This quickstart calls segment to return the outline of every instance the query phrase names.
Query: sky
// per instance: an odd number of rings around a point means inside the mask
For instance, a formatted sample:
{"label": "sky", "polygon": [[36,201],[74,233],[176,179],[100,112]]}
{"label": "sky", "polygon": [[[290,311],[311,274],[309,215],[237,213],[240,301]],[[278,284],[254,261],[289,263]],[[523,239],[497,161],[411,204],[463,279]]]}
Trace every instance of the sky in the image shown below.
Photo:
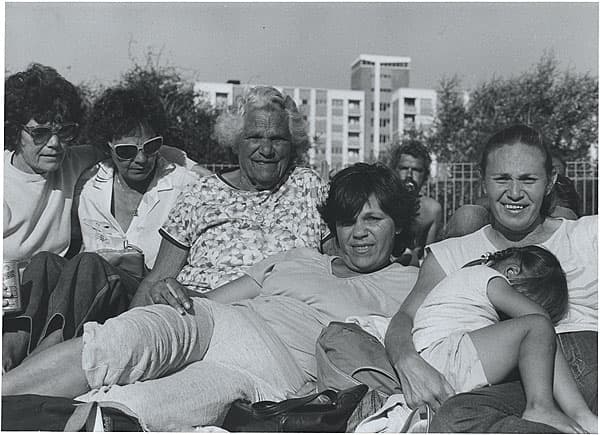
{"label": "sky", "polygon": [[441,78],[457,75],[466,89],[495,77],[509,77],[530,69],[545,52],[552,52],[563,70],[598,75],[598,3],[237,3],[5,3],[5,72],[12,73],[22,70],[33,61],[53,66],[74,83],[97,82],[107,85],[115,82],[134,62],[143,63],[149,50],[160,54],[159,64],[177,67],[185,79],[222,83],[231,78],[247,83],[350,89],[350,66],[360,53],[411,57],[410,87],[435,88]]}

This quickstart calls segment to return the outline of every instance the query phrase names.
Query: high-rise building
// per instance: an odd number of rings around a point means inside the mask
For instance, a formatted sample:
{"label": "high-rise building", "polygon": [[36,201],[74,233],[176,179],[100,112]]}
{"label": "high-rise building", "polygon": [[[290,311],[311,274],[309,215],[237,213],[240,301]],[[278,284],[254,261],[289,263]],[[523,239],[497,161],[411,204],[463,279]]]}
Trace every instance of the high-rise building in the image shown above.
{"label": "high-rise building", "polygon": [[378,158],[381,151],[391,143],[392,139],[390,110],[392,93],[397,89],[409,87],[410,57],[385,56],[362,54],[351,64],[351,89],[364,91],[365,97],[365,135],[365,159],[374,160]]}
{"label": "high-rise building", "polygon": [[[330,168],[339,169],[354,163],[365,160],[365,99],[363,91],[282,86],[274,87],[293,98],[308,125],[311,147],[309,151],[309,163],[316,168],[323,162],[327,162]],[[225,107],[235,104],[237,100],[249,87],[254,86],[249,84],[241,85],[229,83],[195,82],[194,88],[197,98],[208,102],[215,107]]]}
{"label": "high-rise building", "polygon": [[401,88],[393,92],[391,96],[391,137],[392,141],[400,139],[404,131],[414,127],[427,132],[432,128],[434,119],[437,101],[437,94],[435,90],[431,89]]}

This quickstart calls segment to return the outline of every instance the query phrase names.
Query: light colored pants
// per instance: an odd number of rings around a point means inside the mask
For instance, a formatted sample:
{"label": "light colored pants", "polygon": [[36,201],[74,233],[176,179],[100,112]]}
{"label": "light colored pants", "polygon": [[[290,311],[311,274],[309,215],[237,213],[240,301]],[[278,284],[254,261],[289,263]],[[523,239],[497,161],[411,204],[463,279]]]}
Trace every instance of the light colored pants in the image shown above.
{"label": "light colored pants", "polygon": [[136,308],[108,321],[103,325],[88,323],[84,327],[82,365],[89,383],[94,390],[77,399],[88,401],[112,401],[122,403],[134,412],[148,431],[190,431],[195,426],[220,424],[232,402],[241,397],[251,401],[266,400],[282,400],[302,386],[307,379],[277,334],[257,315],[246,308],[219,304],[202,298],[193,298],[193,314],[180,315],[174,308],[163,305]]}

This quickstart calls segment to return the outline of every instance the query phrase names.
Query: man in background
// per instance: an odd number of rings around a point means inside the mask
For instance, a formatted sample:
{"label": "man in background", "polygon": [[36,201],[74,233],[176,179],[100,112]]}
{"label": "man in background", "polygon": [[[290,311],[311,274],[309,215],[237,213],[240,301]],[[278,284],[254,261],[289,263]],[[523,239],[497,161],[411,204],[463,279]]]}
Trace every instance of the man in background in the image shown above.
{"label": "man in background", "polygon": [[[431,158],[426,148],[418,139],[409,139],[393,149],[389,166],[397,172],[407,189],[419,193],[427,181],[430,173]],[[412,242],[399,261],[403,264],[419,265],[419,260],[423,258],[424,249],[426,245],[436,241],[443,222],[441,205],[435,199],[419,194],[419,210],[411,228],[412,234]]]}

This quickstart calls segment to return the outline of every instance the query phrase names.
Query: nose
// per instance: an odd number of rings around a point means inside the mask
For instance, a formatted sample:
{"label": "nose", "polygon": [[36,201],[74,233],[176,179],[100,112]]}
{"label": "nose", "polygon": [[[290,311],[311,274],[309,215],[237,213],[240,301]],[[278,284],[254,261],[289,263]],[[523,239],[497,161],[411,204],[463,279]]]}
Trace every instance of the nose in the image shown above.
{"label": "nose", "polygon": [[138,163],[142,164],[146,163],[148,159],[147,155],[142,151],[144,150],[138,150],[138,151],[134,159],[135,162]]}
{"label": "nose", "polygon": [[260,151],[261,154],[267,157],[272,157],[274,154],[274,148],[271,140],[270,139],[266,139],[261,142]]}
{"label": "nose", "polygon": [[359,239],[366,237],[368,234],[367,227],[364,222],[361,221],[363,220],[358,219],[357,220],[353,226],[353,230],[352,234],[354,238]]}
{"label": "nose", "polygon": [[517,180],[512,180],[509,185],[508,194],[509,198],[514,199],[519,199],[522,195],[522,189],[521,182]]}
{"label": "nose", "polygon": [[63,144],[62,143],[56,134],[55,134],[51,136],[46,145],[52,148],[63,148]]}
{"label": "nose", "polygon": [[413,169],[411,168],[410,167],[407,171],[407,177],[409,178],[413,178]]}

